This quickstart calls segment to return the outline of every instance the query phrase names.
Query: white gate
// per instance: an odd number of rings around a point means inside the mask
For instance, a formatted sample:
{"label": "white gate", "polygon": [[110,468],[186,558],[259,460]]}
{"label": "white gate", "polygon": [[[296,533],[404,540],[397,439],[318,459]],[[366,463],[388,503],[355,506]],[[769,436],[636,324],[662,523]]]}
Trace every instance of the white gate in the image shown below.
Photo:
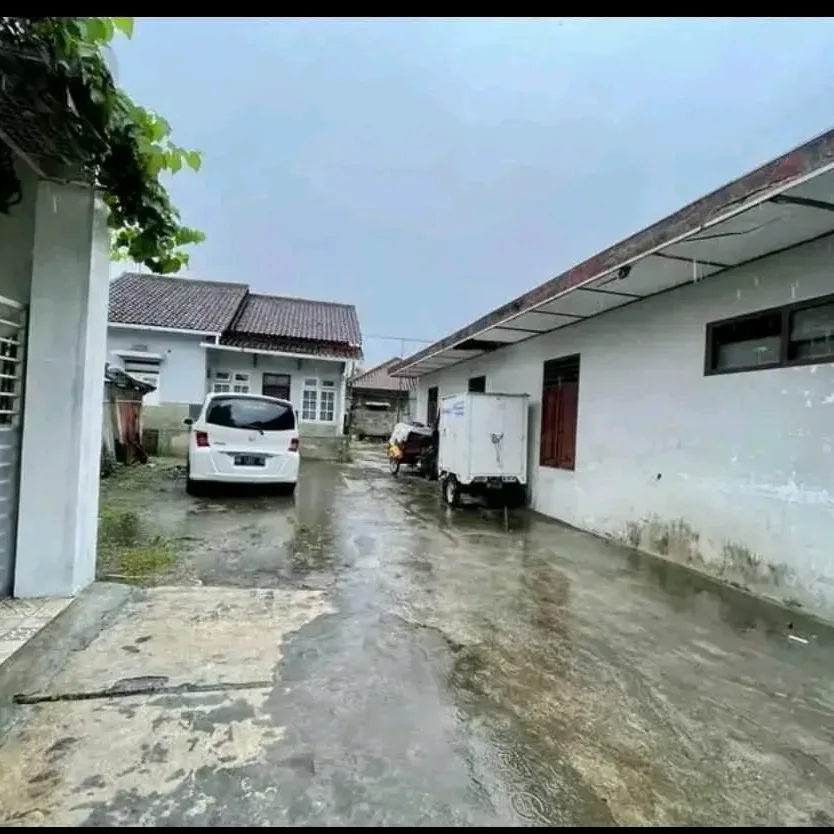
{"label": "white gate", "polygon": [[26,328],[25,308],[18,303],[0,296],[0,597],[11,595],[14,582],[16,527],[18,504],[18,482],[22,426],[24,355]]}

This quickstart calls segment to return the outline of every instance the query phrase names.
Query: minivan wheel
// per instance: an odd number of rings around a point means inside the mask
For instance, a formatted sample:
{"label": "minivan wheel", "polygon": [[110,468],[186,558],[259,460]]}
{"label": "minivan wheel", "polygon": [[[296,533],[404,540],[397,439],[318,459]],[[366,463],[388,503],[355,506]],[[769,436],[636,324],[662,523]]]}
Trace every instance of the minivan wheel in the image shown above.
{"label": "minivan wheel", "polygon": [[186,494],[193,496],[199,496],[201,493],[201,487],[199,483],[195,481],[190,478],[186,478]]}

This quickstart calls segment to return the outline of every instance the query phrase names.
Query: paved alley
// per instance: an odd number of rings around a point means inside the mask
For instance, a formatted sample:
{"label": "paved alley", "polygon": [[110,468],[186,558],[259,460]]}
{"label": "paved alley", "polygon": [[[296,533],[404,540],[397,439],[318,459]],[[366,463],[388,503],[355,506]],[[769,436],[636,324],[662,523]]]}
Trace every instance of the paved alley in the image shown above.
{"label": "paved alley", "polygon": [[[453,513],[441,506],[437,485],[406,476],[393,479],[375,449],[342,467],[306,461],[295,499],[265,495],[187,497],[176,471],[162,467],[140,471],[125,485],[103,482],[103,524],[110,526],[99,569],[103,583],[132,582],[130,595],[18,709],[18,723],[0,745],[0,825],[270,826],[829,825],[834,821],[834,638],[822,626],[660,563],[536,517],[514,516],[508,533],[501,517],[472,506]],[[56,631],[82,599],[48,627]]]}

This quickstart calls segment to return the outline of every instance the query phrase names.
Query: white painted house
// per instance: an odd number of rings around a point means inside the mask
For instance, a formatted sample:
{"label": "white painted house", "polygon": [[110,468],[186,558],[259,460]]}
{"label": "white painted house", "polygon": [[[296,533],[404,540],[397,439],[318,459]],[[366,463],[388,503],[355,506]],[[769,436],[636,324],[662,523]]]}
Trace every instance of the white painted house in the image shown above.
{"label": "white painted house", "polygon": [[769,595],[834,612],[834,130],[683,209],[400,362],[392,373],[417,377],[417,419],[430,419],[439,397],[472,388],[531,395],[530,432],[531,505],[537,511],[580,528],[648,550]]}
{"label": "white painted house", "polygon": [[189,278],[127,273],[111,282],[107,346],[108,361],[157,387],[143,402],[143,427],[156,434],[161,452],[182,452],[187,435],[183,422],[186,417],[194,416],[208,391],[254,393],[290,399],[299,413],[302,455],[336,457],[343,434],[347,379],[356,360],[362,356],[361,335],[355,306],[254,293],[244,284],[194,280]]}

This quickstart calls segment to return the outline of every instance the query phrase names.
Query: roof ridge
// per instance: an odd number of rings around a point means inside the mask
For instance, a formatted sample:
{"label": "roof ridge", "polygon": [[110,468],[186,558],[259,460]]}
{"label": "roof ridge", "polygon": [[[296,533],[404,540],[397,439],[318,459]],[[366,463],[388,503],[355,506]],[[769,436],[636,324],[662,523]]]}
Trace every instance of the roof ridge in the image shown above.
{"label": "roof ridge", "polygon": [[173,275],[162,275],[155,273],[141,273],[125,271],[120,275],[113,279],[111,283],[127,278],[133,278],[150,279],[168,281],[181,281],[196,284],[202,284],[217,287],[232,287],[236,289],[243,288],[249,293],[249,284],[243,282],[217,281],[210,279]]}
{"label": "roof ridge", "polygon": [[253,298],[257,297],[282,301],[293,301],[339,307],[351,308],[355,309],[356,305],[351,303],[328,301],[295,296],[281,295],[262,292],[254,292],[250,289],[248,295]]}

